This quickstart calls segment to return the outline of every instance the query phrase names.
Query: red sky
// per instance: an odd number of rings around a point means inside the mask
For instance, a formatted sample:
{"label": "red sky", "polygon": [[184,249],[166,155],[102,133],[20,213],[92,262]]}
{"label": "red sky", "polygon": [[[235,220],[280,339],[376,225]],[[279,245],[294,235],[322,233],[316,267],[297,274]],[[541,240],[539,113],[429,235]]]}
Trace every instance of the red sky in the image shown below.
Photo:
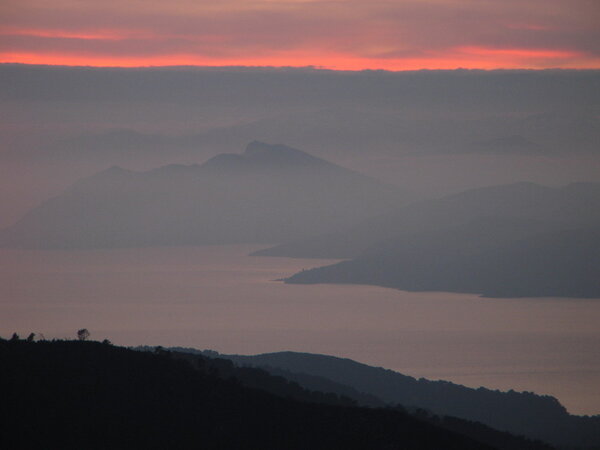
{"label": "red sky", "polygon": [[347,70],[380,69],[398,70],[472,68],[600,68],[600,2],[595,0],[211,0],[5,0],[0,3],[0,62],[104,66],[184,65],[313,66]]}

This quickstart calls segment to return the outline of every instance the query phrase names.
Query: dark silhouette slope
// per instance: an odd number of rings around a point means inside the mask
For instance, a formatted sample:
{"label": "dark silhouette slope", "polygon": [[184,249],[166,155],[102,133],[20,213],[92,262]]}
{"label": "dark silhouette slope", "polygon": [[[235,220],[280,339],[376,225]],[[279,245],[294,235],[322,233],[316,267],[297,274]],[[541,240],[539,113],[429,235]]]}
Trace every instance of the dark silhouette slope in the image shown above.
{"label": "dark silhouette slope", "polygon": [[[409,411],[400,405],[390,405],[374,396],[362,393],[349,386],[318,376],[295,372],[271,366],[253,367],[246,364],[234,365],[230,359],[220,358],[218,353],[210,350],[201,351],[191,348],[172,347],[168,349],[178,358],[186,358],[192,361],[199,355],[204,357],[204,367],[210,370],[216,369],[221,377],[233,377],[238,380],[245,386],[261,389],[274,394],[302,401],[310,401],[327,404],[354,405],[391,408],[405,412]],[[550,446],[539,441],[535,441],[508,433],[496,430],[479,422],[475,422],[448,416],[439,416],[420,408],[410,408],[410,414],[420,419],[469,437],[500,450],[549,450]],[[149,351],[153,347],[141,347],[137,349]],[[222,355],[226,358],[232,358],[232,356]]]}
{"label": "dark silhouette slope", "polygon": [[[349,386],[335,382],[325,377],[286,370],[275,366],[261,366],[260,369],[271,375],[271,382],[262,382],[262,387],[272,393],[287,396],[294,396],[291,389],[284,391],[271,389],[280,383],[272,381],[284,379],[309,391],[314,392],[334,394],[346,404],[351,404],[372,407],[387,407],[387,403],[373,395],[365,394]],[[184,347],[168,347],[169,351],[175,352],[179,355],[187,355],[202,356],[213,362],[218,361],[230,363],[225,368],[221,367],[220,371],[241,380],[246,385],[253,387],[260,387],[256,384],[257,374],[250,379],[246,379],[241,370],[259,370],[258,368],[245,365],[234,366],[231,359],[232,355],[221,355],[217,352],[209,350],[200,350]],[[152,351],[155,347],[138,347],[139,350]]]}
{"label": "dark silhouette slope", "polygon": [[290,147],[251,142],[242,154],[221,154],[200,165],[170,165],[146,172],[135,172],[114,167],[76,183],[59,196],[49,200],[32,210],[14,225],[0,234],[0,245],[14,247],[71,248],[122,247],[161,245],[191,245],[233,243],[273,243],[324,232],[387,210],[405,200],[398,189]]}
{"label": "dark silhouette slope", "polygon": [[422,408],[434,413],[483,423],[496,429],[541,440],[559,446],[572,446],[586,448],[597,448],[600,444],[600,416],[571,416],[555,398],[527,392],[500,392],[484,388],[474,389],[444,381],[430,381],[422,378],[418,379],[385,369],[373,367],[347,359],[323,355],[292,352],[280,352],[251,356],[223,355],[238,364],[262,367],[268,370],[273,367],[297,373],[323,377],[353,388],[365,394],[373,395],[390,404],[400,404],[410,408]]}
{"label": "dark silhouette slope", "polygon": [[204,367],[204,359],[196,355],[194,364],[165,352],[154,353],[140,352],[92,342],[45,342],[33,343],[0,340],[0,357],[3,363],[0,379],[5,391],[0,407],[3,416],[0,446],[13,449],[48,448],[174,449],[189,448],[218,449],[436,449],[488,449],[492,448],[398,411],[328,405],[295,401],[243,386],[237,380],[220,377],[217,369]]}

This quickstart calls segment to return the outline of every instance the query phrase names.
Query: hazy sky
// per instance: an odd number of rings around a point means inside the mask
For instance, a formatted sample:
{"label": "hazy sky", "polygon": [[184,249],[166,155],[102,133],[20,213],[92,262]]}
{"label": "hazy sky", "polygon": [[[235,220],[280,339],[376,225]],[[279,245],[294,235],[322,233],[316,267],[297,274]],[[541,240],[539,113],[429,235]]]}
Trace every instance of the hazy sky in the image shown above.
{"label": "hazy sky", "polygon": [[600,3],[596,0],[380,0],[221,0],[217,1],[195,0],[85,0],[6,0],[0,3],[0,62],[108,66],[173,65],[221,65],[318,66],[337,69],[382,69],[520,68],[600,68]]}

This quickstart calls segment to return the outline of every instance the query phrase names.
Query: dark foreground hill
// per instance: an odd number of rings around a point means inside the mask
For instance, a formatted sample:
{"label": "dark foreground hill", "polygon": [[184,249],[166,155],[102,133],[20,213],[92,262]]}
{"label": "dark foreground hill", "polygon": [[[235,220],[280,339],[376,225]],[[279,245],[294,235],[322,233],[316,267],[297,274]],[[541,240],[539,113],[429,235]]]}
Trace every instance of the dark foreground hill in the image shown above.
{"label": "dark foreground hill", "polygon": [[[420,408],[442,415],[480,422],[496,429],[541,440],[564,448],[600,448],[600,416],[571,416],[555,397],[537,395],[530,392],[500,391],[483,388],[475,389],[444,381],[434,381],[418,379],[389,370],[370,366],[347,359],[324,355],[292,352],[280,352],[252,356],[232,355],[223,355],[238,364],[264,368],[270,371],[288,371],[297,375],[294,379],[303,385],[303,376],[321,377],[359,392],[362,396],[371,395],[389,404],[400,404],[410,408]],[[350,391],[341,391],[351,396]],[[360,403],[360,398],[354,397]]]}
{"label": "dark foreground hill", "polygon": [[145,172],[137,172],[114,167],[77,182],[60,195],[48,200],[32,210],[14,225],[0,233],[0,245],[11,247],[42,248],[86,248],[247,243],[274,243],[325,232],[388,210],[404,202],[405,198],[398,189],[288,146],[251,142],[241,154],[226,153],[215,156],[201,165],[171,165]]}
{"label": "dark foreground hill", "polygon": [[381,409],[360,408],[353,399],[333,393],[303,389],[299,384],[257,368],[235,366],[230,360],[204,356],[190,349],[186,353],[166,351],[160,348],[140,348],[136,351],[93,342],[56,341],[35,343],[16,340],[7,341],[0,339],[0,360],[3,364],[0,380],[6,391],[0,409],[5,418],[0,424],[0,447],[5,448],[103,448],[302,449],[457,449],[552,450],[548,445],[494,430],[482,424],[450,417],[439,417],[422,410],[409,414],[401,407]]}
{"label": "dark foreground hill", "polygon": [[[202,351],[191,348],[174,347],[169,349],[176,357],[191,359],[201,356],[205,357],[205,365],[217,370],[222,377],[232,377],[238,380],[245,386],[261,389],[276,395],[299,400],[330,404],[377,407],[409,412],[412,416],[448,430],[459,433],[500,450],[550,450],[550,446],[538,440],[530,439],[494,429],[479,422],[462,419],[455,417],[435,414],[428,410],[414,407],[407,409],[401,405],[387,403],[372,395],[363,393],[352,387],[321,376],[291,371],[272,366],[248,366],[246,359],[254,357],[242,357],[242,363],[234,364],[232,360],[238,358],[234,355],[220,355],[216,352],[208,350]],[[137,347],[141,350],[152,351],[153,347]]]}
{"label": "dark foreground hill", "polygon": [[93,342],[12,342],[1,340],[0,344],[1,380],[4,392],[0,408],[2,415],[0,442],[1,448],[20,449],[42,448],[131,449],[199,448],[207,449],[478,449],[493,448],[398,411],[321,404],[298,401],[243,386],[238,380],[221,378],[216,369],[203,370],[203,358],[195,357],[195,368],[190,362],[167,353],[140,352]]}

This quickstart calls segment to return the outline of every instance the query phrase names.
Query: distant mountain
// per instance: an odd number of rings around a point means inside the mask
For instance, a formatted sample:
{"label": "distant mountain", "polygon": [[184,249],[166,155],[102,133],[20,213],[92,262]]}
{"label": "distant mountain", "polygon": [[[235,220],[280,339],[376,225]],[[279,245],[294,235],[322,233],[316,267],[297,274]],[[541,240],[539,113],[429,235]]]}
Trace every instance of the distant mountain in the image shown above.
{"label": "distant mountain", "polygon": [[[263,368],[268,371],[275,369],[308,376],[322,377],[354,389],[365,395],[372,395],[390,404],[400,404],[409,408],[421,408],[443,415],[481,422],[496,429],[545,441],[561,447],[596,448],[600,445],[600,416],[572,416],[554,397],[537,395],[531,392],[495,391],[484,388],[474,389],[448,382],[418,379],[385,369],[366,365],[347,359],[324,355],[292,352],[278,352],[251,356],[233,355],[220,355],[239,365]],[[301,377],[296,377],[297,381],[302,385]]]}
{"label": "distant mountain", "polygon": [[286,279],[286,283],[303,284],[326,283],[353,284],[368,284],[395,288],[411,291],[437,291],[475,293],[490,297],[571,297],[600,298],[600,228],[554,232],[525,237],[518,236],[532,232],[532,228],[499,226],[497,222],[487,223],[477,221],[452,229],[411,235],[381,243],[352,260],[300,272]]}
{"label": "distant mountain", "polygon": [[[181,358],[164,351],[142,352],[95,342],[54,341],[44,342],[7,341],[0,338],[0,358],[3,364],[0,380],[5,389],[0,407],[3,416],[0,447],[10,449],[54,448],[69,449],[85,448],[120,449],[186,449],[193,448],[229,450],[280,449],[422,449],[486,450],[492,447],[397,410],[347,407],[333,396],[306,392],[298,386],[259,371],[238,370],[247,381],[253,379],[284,390],[278,395],[244,385],[239,379],[231,377],[226,364],[198,356]],[[297,400],[284,395],[287,390],[305,398]]]}
{"label": "distant mountain", "polygon": [[[257,256],[275,256],[329,258],[351,258],[360,255],[371,247],[381,242],[422,233],[449,230],[479,220],[489,223],[497,219],[514,228],[519,221],[523,236],[527,234],[524,230],[529,229],[531,236],[546,231],[558,231],[567,229],[588,228],[600,223],[600,183],[575,183],[556,188],[545,187],[532,183],[517,183],[469,190],[435,200],[418,202],[356,224],[350,224],[339,231],[290,242],[256,252]],[[490,234],[490,240],[494,239],[494,234]]]}
{"label": "distant mountain", "polygon": [[170,165],[146,172],[136,172],[114,167],[77,182],[60,195],[45,202],[28,213],[12,227],[0,233],[0,244],[4,246],[35,248],[80,248],[218,244],[227,243],[275,243],[324,232],[387,210],[407,200],[398,189],[306,153],[283,145],[271,145],[255,141],[249,144],[243,154],[219,154],[201,165]]}
{"label": "distant mountain", "polygon": [[255,118],[255,109],[240,123],[219,125],[196,132],[180,133],[139,132],[133,124],[130,128],[112,128],[55,137],[44,144],[41,149],[34,146],[19,150],[37,158],[65,159],[69,161],[141,161],[149,157],[178,157],[194,160],[200,156],[211,156],[216,152],[238,147],[257,137],[268,142],[287,142],[301,148],[309,147],[323,154],[344,156],[364,154],[365,148],[380,155],[406,155],[414,152],[430,155],[490,154],[503,155],[545,155],[550,156],[596,152],[599,135],[595,114],[591,112],[574,111],[515,118],[512,114],[503,115],[484,113],[474,118],[470,113],[467,119],[454,111],[443,113],[430,110],[426,116],[410,114],[410,109],[405,111],[386,108],[352,107],[338,105],[334,107],[312,107],[291,111],[270,112],[267,116]]}
{"label": "distant mountain", "polygon": [[288,243],[253,253],[263,256],[321,257],[326,258],[353,258],[333,265],[302,271],[284,280],[288,283],[303,284],[328,283],[365,284],[396,288],[411,291],[440,291],[473,293],[497,297],[600,297],[600,184],[576,183],[560,188],[549,188],[529,183],[517,184],[472,190],[438,200],[416,203],[342,231]]}

